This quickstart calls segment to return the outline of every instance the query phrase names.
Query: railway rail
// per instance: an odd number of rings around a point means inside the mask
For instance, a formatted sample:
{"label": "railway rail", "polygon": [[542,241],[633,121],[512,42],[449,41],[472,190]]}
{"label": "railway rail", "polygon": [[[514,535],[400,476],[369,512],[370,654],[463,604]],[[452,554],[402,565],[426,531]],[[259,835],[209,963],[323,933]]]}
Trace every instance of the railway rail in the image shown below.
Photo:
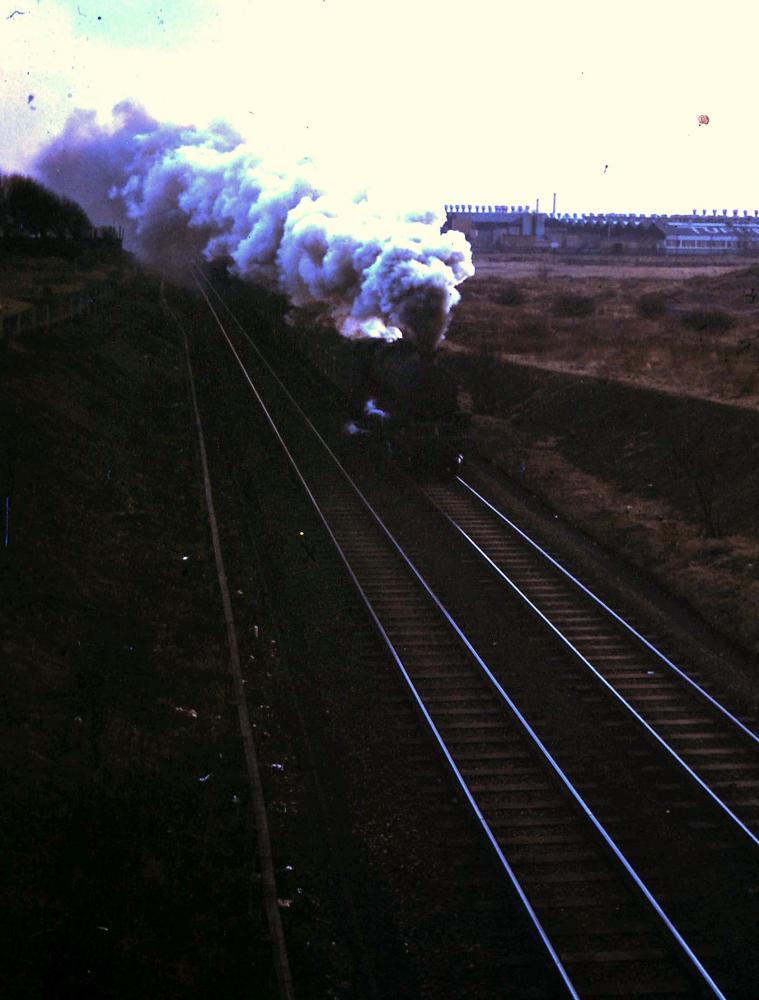
{"label": "railway rail", "polygon": [[[473,533],[487,532],[468,520],[469,533],[454,518],[470,517],[447,487],[433,487],[428,494],[445,518],[429,516],[429,502],[406,487],[403,496],[428,526],[424,532],[410,533],[408,517],[398,509],[398,483],[387,484],[360,468],[356,483],[274,373],[246,332],[222,320],[223,302],[201,276],[198,284],[226,345],[322,523],[446,765],[462,802],[467,805],[496,857],[504,883],[521,902],[555,977],[557,996],[751,996],[756,968],[746,958],[752,934],[741,924],[756,917],[756,900],[744,890],[755,859],[746,818],[752,807],[750,785],[708,794],[704,781],[683,767],[684,752],[661,759],[661,739],[644,726],[627,767],[619,768],[619,737],[626,741],[630,717],[640,729],[640,712],[619,722],[620,700],[615,698],[611,715],[603,698],[600,718],[586,703],[599,700],[576,683],[577,660],[587,669],[587,651],[596,636],[576,611],[568,610],[561,639],[555,627],[548,635],[534,604],[504,608],[502,557],[486,551],[497,543],[480,535],[477,558],[471,556]],[[622,659],[604,639],[610,665],[617,662],[626,700],[652,698],[653,711],[672,722],[674,734],[700,732],[701,716],[685,725],[676,703],[657,702],[658,676],[643,672],[649,687],[636,684],[641,668]],[[546,719],[539,699],[547,668],[580,695],[583,734],[591,727],[615,735],[580,747],[569,731],[579,708],[562,709]],[[676,838],[682,863],[673,869],[672,851],[659,853],[655,844],[663,833]],[[632,787],[628,805],[606,787],[613,771]],[[644,830],[654,811],[670,812],[669,802],[676,818]],[[651,779],[655,791],[640,824],[635,820]],[[741,904],[726,921],[725,897],[732,893]],[[706,881],[702,874],[717,863],[721,851],[729,856]],[[703,774],[729,755],[718,754],[699,769]],[[584,651],[568,648],[567,639],[585,642]],[[729,767],[746,764],[740,748]],[[708,937],[714,919],[725,925]],[[715,906],[711,901],[719,883],[723,889]]]}
{"label": "railway rail", "polygon": [[294,996],[291,969],[278,905],[276,879],[266,805],[257,751],[245,695],[236,625],[233,612],[213,496],[213,488],[209,469],[204,428],[197,399],[196,382],[191,359],[187,333],[175,313],[164,302],[164,308],[179,330],[182,340],[189,392],[201,466],[204,496],[208,518],[217,577],[222,603],[229,654],[229,669],[235,692],[239,727],[242,740],[255,827],[263,900],[270,935],[272,958],[280,1000],[293,1000]]}

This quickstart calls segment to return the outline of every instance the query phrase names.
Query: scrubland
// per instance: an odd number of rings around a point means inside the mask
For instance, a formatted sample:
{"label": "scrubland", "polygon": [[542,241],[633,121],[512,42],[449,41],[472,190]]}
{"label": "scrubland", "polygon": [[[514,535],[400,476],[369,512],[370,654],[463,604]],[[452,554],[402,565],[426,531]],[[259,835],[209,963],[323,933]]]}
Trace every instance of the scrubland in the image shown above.
{"label": "scrubland", "polygon": [[449,334],[449,348],[492,354],[503,360],[523,361],[565,371],[604,376],[667,391],[757,407],[759,401],[759,264],[728,271],[715,267],[666,268],[588,265],[586,274],[581,265],[558,266],[532,264],[527,274],[524,262],[515,262],[513,276],[505,262],[496,271],[492,262],[462,287],[462,299]]}

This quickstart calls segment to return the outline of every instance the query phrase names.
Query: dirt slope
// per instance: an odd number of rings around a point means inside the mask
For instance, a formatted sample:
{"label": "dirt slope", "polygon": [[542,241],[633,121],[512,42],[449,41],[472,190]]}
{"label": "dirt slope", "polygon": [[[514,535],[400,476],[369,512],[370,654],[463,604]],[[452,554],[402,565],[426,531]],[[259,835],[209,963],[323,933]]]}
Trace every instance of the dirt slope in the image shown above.
{"label": "dirt slope", "polygon": [[759,650],[759,412],[627,385],[614,380],[571,375],[513,363],[483,372],[475,359],[455,354],[449,359],[460,378],[476,395],[484,377],[490,379],[489,396],[499,400],[490,414],[473,416],[472,445],[612,550],[616,550],[690,602],[710,623],[751,651]]}

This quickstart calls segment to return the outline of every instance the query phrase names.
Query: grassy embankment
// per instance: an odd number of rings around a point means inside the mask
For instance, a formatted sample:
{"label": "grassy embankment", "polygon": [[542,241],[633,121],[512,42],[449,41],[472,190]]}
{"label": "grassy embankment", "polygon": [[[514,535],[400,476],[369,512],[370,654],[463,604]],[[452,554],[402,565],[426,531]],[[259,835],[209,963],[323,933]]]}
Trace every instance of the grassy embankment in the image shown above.
{"label": "grassy embankment", "polygon": [[706,276],[678,271],[658,275],[625,267],[594,268],[537,266],[513,279],[506,261],[499,275],[491,264],[486,275],[467,282],[444,349],[464,384],[473,414],[473,438],[481,451],[603,542],[652,572],[723,631],[753,651],[759,649],[759,504],[759,267]]}
{"label": "grassy embankment", "polygon": [[[122,277],[121,292],[103,313],[0,342],[0,493],[9,499],[8,543],[0,545],[4,701],[0,721],[4,928],[0,962],[0,992],[9,997],[239,996],[274,990],[256,869],[255,840],[204,504],[180,338],[158,305],[158,291],[125,260],[112,255],[76,263],[8,260],[0,270],[0,296],[4,304],[72,290],[110,269]],[[298,788],[265,766],[290,752],[269,722],[267,685],[278,685],[279,669],[248,543],[225,518],[228,568],[255,720],[267,739],[260,753],[270,786],[276,861],[284,872]],[[284,911],[296,969],[320,992],[330,961],[318,965],[319,930],[300,934],[298,907]],[[217,504],[225,504],[225,483],[217,481]],[[296,876],[281,875],[283,897],[295,891],[285,883]],[[255,640],[253,622],[263,627],[267,641]]]}

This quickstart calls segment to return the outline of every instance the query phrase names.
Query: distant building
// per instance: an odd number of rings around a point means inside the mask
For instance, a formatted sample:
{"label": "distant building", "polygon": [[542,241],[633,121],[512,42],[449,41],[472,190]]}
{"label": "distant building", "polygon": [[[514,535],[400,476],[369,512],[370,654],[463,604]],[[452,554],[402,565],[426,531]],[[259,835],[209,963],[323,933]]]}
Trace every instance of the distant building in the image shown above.
{"label": "distant building", "polygon": [[625,254],[640,254],[647,255],[659,253],[663,246],[666,233],[660,220],[641,216],[603,215],[591,215],[552,217],[546,220],[546,231],[553,251],[564,251],[576,253]]}
{"label": "distant building", "polygon": [[689,219],[681,221],[671,221],[667,223],[664,250],[666,254],[723,254],[727,253],[742,254],[759,253],[759,220],[730,219],[724,218],[718,221]]}
{"label": "distant building", "polygon": [[450,205],[446,207],[447,217],[447,228],[463,232],[475,248],[485,250],[517,251],[548,247],[545,237],[545,214],[531,211],[525,207]]}
{"label": "distant building", "polygon": [[616,213],[598,214],[551,214],[535,212],[524,206],[447,205],[447,228],[464,232],[475,250],[513,252],[547,251],[578,254],[665,255],[696,254],[759,254],[759,212],[727,215],[727,211],[686,215],[648,215]]}

